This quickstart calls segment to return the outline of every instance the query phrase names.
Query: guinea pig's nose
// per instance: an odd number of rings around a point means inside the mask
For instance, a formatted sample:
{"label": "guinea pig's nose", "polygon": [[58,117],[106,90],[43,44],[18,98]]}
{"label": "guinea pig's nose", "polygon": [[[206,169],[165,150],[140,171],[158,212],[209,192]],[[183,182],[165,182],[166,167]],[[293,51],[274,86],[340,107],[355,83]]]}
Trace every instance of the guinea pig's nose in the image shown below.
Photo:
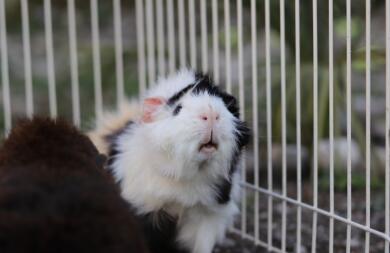
{"label": "guinea pig's nose", "polygon": [[209,112],[200,114],[200,119],[203,121],[208,123],[209,124],[213,124],[217,121],[219,120],[219,114],[215,112],[210,110]]}

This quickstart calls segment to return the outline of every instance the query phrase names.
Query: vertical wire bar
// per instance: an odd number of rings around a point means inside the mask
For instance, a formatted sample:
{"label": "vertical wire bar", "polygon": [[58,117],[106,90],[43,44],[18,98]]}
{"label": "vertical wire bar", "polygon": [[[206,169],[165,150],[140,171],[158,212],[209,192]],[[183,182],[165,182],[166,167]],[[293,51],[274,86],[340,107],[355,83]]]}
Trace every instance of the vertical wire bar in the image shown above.
{"label": "vertical wire bar", "polygon": [[[329,189],[330,193],[330,213],[334,215],[334,58],[333,25],[333,0],[329,0],[329,125],[330,155],[329,159],[330,169],[329,181],[330,181]],[[331,217],[329,221],[329,253],[333,253],[334,249],[334,218]]]}
{"label": "vertical wire bar", "polygon": [[[243,29],[242,22],[242,0],[237,0],[237,21],[238,43],[237,45],[238,47],[237,55],[238,59],[238,74],[239,96],[240,114],[243,121],[245,118],[245,113],[244,109],[245,105],[244,77],[243,62],[243,34],[242,27]],[[244,186],[242,190],[241,213],[241,234],[244,235],[247,233],[247,229],[246,225],[247,219],[247,208],[246,189]],[[245,159],[243,159],[242,166],[241,175],[242,181],[246,182],[246,174]]]}
{"label": "vertical wire bar", "polygon": [[[271,54],[270,31],[270,0],[265,0],[265,24],[266,62],[266,104],[267,126],[267,176],[268,174],[267,183],[268,191],[272,192],[273,188],[272,157],[272,110],[271,71]],[[273,200],[272,196],[268,196],[268,200],[267,211],[268,215],[267,222],[267,229],[268,227],[267,238],[268,249],[270,252],[273,247],[272,241],[273,221]]]}
{"label": "vertical wire bar", "polygon": [[[386,149],[385,172],[386,170],[385,177],[385,231],[386,235],[390,236],[390,4],[389,0],[386,0],[386,84],[385,86],[386,92]],[[390,242],[386,240],[385,245],[385,253],[389,253],[389,246]]]}
{"label": "vertical wire bar", "polygon": [[[252,95],[253,127],[253,135],[254,157],[254,182],[256,187],[260,186],[259,185],[259,156],[258,133],[258,99],[257,76],[257,38],[256,27],[257,29],[256,20],[256,0],[251,0],[251,34],[252,56]],[[259,242],[259,193],[260,192],[256,191],[254,201],[254,232],[255,242]]]}
{"label": "vertical wire bar", "polygon": [[[295,0],[295,46],[296,56],[295,60],[296,70],[295,68],[296,76],[296,128],[297,162],[297,199],[300,203],[302,200],[302,183],[301,168],[302,170],[301,161],[301,93],[301,87],[300,64],[300,7],[299,0]],[[302,213],[301,212],[301,206],[297,206],[297,233],[296,252],[299,252],[301,247],[301,222],[302,224],[301,217]]]}
{"label": "vertical wire bar", "polygon": [[57,117],[57,101],[56,94],[55,71],[54,59],[53,44],[53,38],[52,23],[51,4],[51,0],[44,0],[44,20],[45,26],[46,48],[46,56],[47,64],[49,97],[50,117]]}
{"label": "vertical wire bar", "polygon": [[[313,205],[316,209],[318,205],[318,35],[317,31],[318,27],[317,22],[317,0],[313,0],[313,173]],[[317,226],[317,213],[315,212],[313,213],[312,240],[312,247],[311,252],[314,253],[316,252]]]}
{"label": "vertical wire bar", "polygon": [[201,14],[200,12],[201,22],[201,35],[202,55],[202,71],[205,72],[208,70],[208,49],[207,26],[207,21],[206,4],[206,0],[200,0],[200,6]]}
{"label": "vertical wire bar", "polygon": [[28,0],[21,0],[22,25],[23,39],[23,44],[24,66],[25,85],[26,95],[26,113],[27,117],[31,118],[34,112],[33,97],[32,73],[31,58],[31,49],[30,34],[29,21]]}
{"label": "vertical wire bar", "polygon": [[8,51],[7,40],[6,20],[5,5],[5,0],[0,0],[0,26],[1,32],[0,30],[1,42],[1,61],[2,81],[2,85],[4,113],[4,119],[5,135],[7,135],[10,130],[12,125],[11,112],[10,92],[9,79]]}
{"label": "vertical wire bar", "polygon": [[230,93],[232,89],[231,78],[231,39],[230,10],[230,2],[229,0],[225,0],[224,3],[224,16],[225,22],[224,20],[225,26],[225,65],[226,71],[225,69],[226,75],[226,88],[229,93]]}
{"label": "vertical wire bar", "polygon": [[78,61],[77,51],[76,26],[75,4],[75,0],[68,0],[68,16],[69,34],[70,56],[71,79],[72,99],[73,122],[76,126],[80,126],[81,121],[80,116],[80,100],[79,96]]}
{"label": "vertical wire bar", "polygon": [[173,0],[167,0],[167,11],[168,33],[169,57],[169,71],[171,74],[175,72],[176,64],[175,44],[175,37],[174,16],[174,9]]}
{"label": "vertical wire bar", "polygon": [[[351,165],[351,137],[352,133],[351,124],[351,0],[347,0],[346,13],[347,11],[347,74],[346,93],[347,99],[347,217],[348,221],[351,221],[352,209],[351,204],[352,206],[351,199]],[[349,223],[347,226],[346,253],[350,253],[351,245],[351,226]]]}
{"label": "vertical wire bar", "polygon": [[[137,35],[137,43],[138,71],[139,91],[139,95],[140,97],[145,93],[146,89],[146,75],[145,44],[144,19],[144,15],[143,0],[136,0],[136,13]],[[163,1],[157,1],[161,3]]]}
{"label": "vertical wire bar", "polygon": [[115,53],[116,75],[117,97],[117,104],[118,108],[123,103],[124,99],[124,84],[123,61],[123,46],[122,39],[121,6],[121,0],[113,0],[114,14],[114,26],[115,48]]}
{"label": "vertical wire bar", "polygon": [[213,44],[213,66],[214,78],[217,83],[219,83],[219,61],[218,32],[218,5],[217,0],[212,0],[212,24]]}
{"label": "vertical wire bar", "polygon": [[95,104],[95,112],[97,120],[98,120],[102,117],[103,109],[102,85],[101,76],[101,68],[100,45],[99,25],[98,20],[98,5],[97,0],[91,0],[90,5],[91,3],[91,21],[92,37],[93,59],[94,86]]}
{"label": "vertical wire bar", "polygon": [[160,1],[156,1],[157,25],[156,24],[157,30],[157,34],[158,54],[158,73],[160,76],[164,76],[166,72],[165,67],[165,51],[164,30],[164,20],[163,5],[163,1],[161,0]]}
{"label": "vertical wire bar", "polygon": [[[367,0],[366,3],[366,226],[370,228],[370,208],[371,202],[370,198],[371,194],[371,158],[371,42],[370,38],[371,34],[371,7],[370,0]],[[366,231],[365,238],[365,252],[369,253],[370,245],[370,233]]]}
{"label": "vertical wire bar", "polygon": [[179,20],[178,22],[179,42],[179,59],[180,67],[182,68],[186,67],[186,47],[185,38],[186,40],[185,31],[185,14],[184,1],[186,0],[178,0],[178,16]]}
{"label": "vertical wire bar", "polygon": [[154,22],[153,15],[154,17],[153,4],[153,0],[145,0],[146,17],[146,29],[147,51],[147,57],[148,77],[148,81],[149,85],[153,84],[154,83],[156,79],[155,60],[155,51],[154,30]]}
{"label": "vertical wire bar", "polygon": [[196,69],[196,34],[195,15],[195,9],[194,0],[189,0],[188,6],[189,10],[189,33],[190,43],[189,41],[190,47],[190,64],[193,69]]}
{"label": "vertical wire bar", "polygon": [[[281,60],[281,96],[282,110],[281,114],[282,120],[281,118],[282,124],[282,193],[285,198],[287,195],[287,179],[286,148],[286,136],[287,138],[286,128],[286,72],[285,35],[285,4],[284,0],[280,0],[280,38],[281,56],[280,54]],[[281,251],[286,253],[286,208],[287,208],[285,199],[282,203],[282,220]]]}
{"label": "vertical wire bar", "polygon": [[186,66],[186,36],[185,32],[184,5],[184,0],[178,0],[177,5],[177,15],[179,19],[178,23],[179,35],[179,63],[181,68],[187,67]]}

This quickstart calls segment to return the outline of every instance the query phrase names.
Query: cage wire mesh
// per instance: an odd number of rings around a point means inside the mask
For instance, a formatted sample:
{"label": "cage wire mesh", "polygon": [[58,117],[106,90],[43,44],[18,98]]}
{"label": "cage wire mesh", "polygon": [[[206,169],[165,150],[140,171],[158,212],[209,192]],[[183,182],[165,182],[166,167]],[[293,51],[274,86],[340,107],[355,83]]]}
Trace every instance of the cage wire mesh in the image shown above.
{"label": "cage wire mesh", "polygon": [[299,252],[389,252],[390,234],[390,148],[389,143],[390,119],[390,1],[353,0],[329,0],[295,1],[273,0],[163,0],[106,1],[90,0],[0,0],[0,21],[2,106],[1,125],[6,135],[17,118],[37,114],[66,117],[82,128],[89,128],[93,119],[101,117],[104,109],[113,108],[127,97],[142,95],[157,78],[183,67],[190,67],[211,73],[218,84],[238,98],[241,109],[241,117],[249,122],[253,131],[252,144],[247,148],[242,168],[242,184],[241,213],[231,231],[231,237],[255,246],[251,251]]}

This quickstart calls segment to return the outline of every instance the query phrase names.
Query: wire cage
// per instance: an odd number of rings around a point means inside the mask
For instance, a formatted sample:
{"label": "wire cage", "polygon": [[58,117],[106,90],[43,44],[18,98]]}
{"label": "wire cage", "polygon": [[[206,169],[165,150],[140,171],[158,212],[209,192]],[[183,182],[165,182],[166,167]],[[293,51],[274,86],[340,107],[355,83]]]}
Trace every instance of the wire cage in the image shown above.
{"label": "wire cage", "polygon": [[181,67],[190,67],[211,73],[218,84],[238,97],[242,117],[249,122],[253,131],[253,141],[246,151],[242,173],[242,189],[241,212],[234,227],[230,231],[235,240],[242,240],[253,246],[250,251],[293,252],[389,252],[390,232],[390,1],[353,0],[314,0],[310,1],[260,0],[121,0],[106,1],[90,0],[0,0],[1,94],[2,113],[0,122],[6,135],[17,118],[39,114],[69,118],[76,125],[84,129],[107,108],[113,108],[127,97],[141,95],[159,76],[174,72]]}

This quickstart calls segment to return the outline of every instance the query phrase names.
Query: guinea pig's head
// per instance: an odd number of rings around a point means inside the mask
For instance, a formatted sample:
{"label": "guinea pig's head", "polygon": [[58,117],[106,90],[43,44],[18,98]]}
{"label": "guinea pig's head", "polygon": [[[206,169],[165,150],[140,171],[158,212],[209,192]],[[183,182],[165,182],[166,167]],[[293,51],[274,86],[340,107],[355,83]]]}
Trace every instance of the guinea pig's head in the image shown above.
{"label": "guinea pig's head", "polygon": [[151,141],[159,151],[178,165],[173,168],[167,168],[166,174],[178,177],[190,177],[202,170],[215,175],[227,174],[233,161],[235,162],[243,146],[249,141],[249,130],[244,122],[239,119],[239,111],[236,99],[216,86],[209,76],[189,70],[184,70],[175,75],[158,81],[157,85],[144,100],[144,108],[142,121],[146,128]]}

